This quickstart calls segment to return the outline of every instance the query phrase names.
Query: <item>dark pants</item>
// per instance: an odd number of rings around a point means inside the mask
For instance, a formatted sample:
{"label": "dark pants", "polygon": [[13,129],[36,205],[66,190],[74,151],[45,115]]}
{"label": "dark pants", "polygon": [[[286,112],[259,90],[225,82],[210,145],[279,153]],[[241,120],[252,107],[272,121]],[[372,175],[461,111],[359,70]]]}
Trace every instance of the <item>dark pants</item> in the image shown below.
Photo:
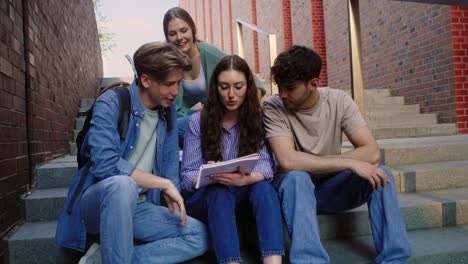
{"label": "dark pants", "polygon": [[255,219],[260,249],[262,256],[280,255],[284,255],[284,247],[282,227],[282,221],[279,200],[276,192],[271,184],[265,181],[261,181],[251,185],[240,187],[227,187],[219,184],[215,184],[199,190],[189,198],[186,201],[187,210],[190,215],[203,221],[207,222],[210,234],[219,263],[224,263],[241,260],[240,255],[239,242],[236,224],[236,218],[242,221],[254,218]]}

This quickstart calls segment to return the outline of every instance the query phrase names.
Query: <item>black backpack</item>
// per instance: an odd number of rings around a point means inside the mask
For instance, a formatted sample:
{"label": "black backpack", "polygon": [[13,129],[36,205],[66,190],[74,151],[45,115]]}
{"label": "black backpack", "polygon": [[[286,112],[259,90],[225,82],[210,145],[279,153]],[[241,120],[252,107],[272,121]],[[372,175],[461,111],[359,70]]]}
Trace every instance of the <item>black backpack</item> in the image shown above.
{"label": "black backpack", "polygon": [[[126,136],[127,130],[128,128],[131,104],[130,101],[130,93],[128,87],[130,84],[126,82],[115,82],[110,84],[105,87],[99,92],[98,97],[107,91],[112,89],[118,94],[120,102],[120,109],[118,121],[118,132],[123,140]],[[94,106],[94,102],[92,107],[84,113],[78,116],[86,116],[86,118],[83,127],[76,138],[77,154],[78,170],[85,166],[89,158],[85,159],[81,157],[81,147],[88,131],[90,127],[90,122],[92,118]]]}

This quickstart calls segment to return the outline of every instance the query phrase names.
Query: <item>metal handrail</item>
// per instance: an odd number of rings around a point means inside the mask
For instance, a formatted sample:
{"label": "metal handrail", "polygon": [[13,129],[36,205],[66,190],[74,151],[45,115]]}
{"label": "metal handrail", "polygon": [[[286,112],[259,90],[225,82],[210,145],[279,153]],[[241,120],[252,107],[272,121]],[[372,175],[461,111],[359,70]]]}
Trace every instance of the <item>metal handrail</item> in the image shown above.
{"label": "metal handrail", "polygon": [[[243,33],[243,26],[244,26],[254,31],[263,35],[268,35],[269,53],[270,66],[273,66],[275,60],[277,56],[276,35],[263,30],[256,25],[254,25],[240,19],[236,19],[237,36],[238,52],[240,57],[245,58],[244,48]],[[278,93],[278,88],[276,84],[270,80],[271,88],[271,94],[275,94]]]}

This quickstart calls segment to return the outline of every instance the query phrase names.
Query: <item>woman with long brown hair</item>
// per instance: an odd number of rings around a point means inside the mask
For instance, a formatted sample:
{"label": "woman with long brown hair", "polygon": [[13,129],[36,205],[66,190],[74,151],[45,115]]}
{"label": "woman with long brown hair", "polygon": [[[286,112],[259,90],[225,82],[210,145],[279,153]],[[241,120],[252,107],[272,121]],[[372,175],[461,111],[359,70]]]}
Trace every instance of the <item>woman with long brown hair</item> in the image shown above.
{"label": "woman with long brown hair", "polygon": [[[185,137],[181,176],[183,189],[191,193],[186,201],[189,214],[206,222],[219,263],[237,263],[241,261],[239,250],[239,242],[237,234],[236,219],[243,220],[253,216],[256,222],[259,244],[262,257],[264,263],[281,263],[281,257],[284,253],[283,246],[282,220],[278,196],[270,182],[274,172],[274,164],[269,148],[263,143],[262,114],[256,92],[256,88],[253,75],[246,62],[238,56],[234,55],[225,57],[215,66],[208,90],[207,103],[202,111],[194,113],[190,118]],[[251,173],[244,173],[242,167],[233,172],[219,173],[207,177],[215,183],[199,189],[195,190],[199,168],[203,164],[229,160],[256,152],[260,157]]]}
{"label": "woman with long brown hair", "polygon": [[[183,140],[189,116],[193,113],[192,107],[199,103],[206,104],[206,92],[208,87],[208,83],[211,78],[214,69],[217,63],[227,54],[214,46],[202,41],[197,38],[197,30],[194,22],[191,16],[185,9],[178,7],[174,7],[167,11],[163,19],[163,28],[165,36],[167,42],[174,44],[179,50],[188,55],[192,62],[192,69],[184,73],[184,77],[179,86],[179,95],[176,99],[177,120],[179,133],[179,145],[183,144]],[[265,90],[261,82],[255,77],[256,86],[259,90],[255,90],[259,99],[265,94]]]}

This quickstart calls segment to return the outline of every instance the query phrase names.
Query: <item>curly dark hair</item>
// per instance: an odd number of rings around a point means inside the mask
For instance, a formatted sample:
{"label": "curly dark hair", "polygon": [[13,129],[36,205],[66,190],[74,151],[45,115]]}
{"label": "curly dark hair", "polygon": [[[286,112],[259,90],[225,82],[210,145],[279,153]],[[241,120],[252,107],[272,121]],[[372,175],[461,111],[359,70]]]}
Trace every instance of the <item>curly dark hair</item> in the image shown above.
{"label": "curly dark hair", "polygon": [[322,66],[322,58],[313,50],[304,46],[294,45],[280,54],[275,60],[274,64],[271,69],[271,77],[280,89],[283,88],[292,88],[292,84],[297,81],[307,82],[313,78],[319,78]]}
{"label": "curly dark hair", "polygon": [[222,150],[221,141],[223,125],[223,117],[226,112],[226,109],[220,99],[218,88],[218,78],[221,73],[232,69],[237,71],[243,73],[246,78],[247,86],[246,97],[239,110],[238,116],[239,140],[237,157],[255,153],[261,145],[263,136],[262,113],[259,101],[257,97],[257,88],[255,84],[254,77],[247,63],[243,59],[236,55],[228,55],[221,59],[214,70],[210,81],[207,96],[207,103],[201,114],[201,135],[203,154],[205,160],[222,161]]}

